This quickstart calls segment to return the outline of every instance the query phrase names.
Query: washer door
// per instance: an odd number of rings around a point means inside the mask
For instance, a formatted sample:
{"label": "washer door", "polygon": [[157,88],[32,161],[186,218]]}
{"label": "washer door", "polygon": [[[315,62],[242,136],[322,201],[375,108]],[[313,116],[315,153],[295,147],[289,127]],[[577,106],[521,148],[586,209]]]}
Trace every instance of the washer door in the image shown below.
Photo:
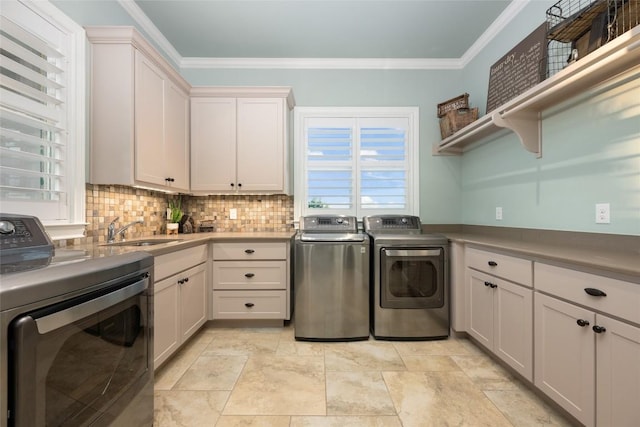
{"label": "washer door", "polygon": [[444,272],[444,248],[435,248],[382,248],[380,256],[380,284],[380,304],[382,308],[441,308],[445,305]]}

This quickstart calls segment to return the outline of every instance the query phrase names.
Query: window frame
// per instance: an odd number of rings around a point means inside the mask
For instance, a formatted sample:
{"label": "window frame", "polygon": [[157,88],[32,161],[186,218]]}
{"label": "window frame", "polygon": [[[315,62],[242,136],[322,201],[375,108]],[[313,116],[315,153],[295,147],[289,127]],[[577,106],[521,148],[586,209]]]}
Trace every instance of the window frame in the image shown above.
{"label": "window frame", "polygon": [[[360,205],[359,188],[354,197],[354,207],[349,210],[332,210],[325,213],[330,214],[338,214],[353,215],[359,218],[366,215],[385,214],[403,214],[419,216],[419,107],[295,107],[294,112],[294,182],[298,185],[294,185],[294,223],[302,216],[314,214],[318,214],[318,210],[309,211],[306,205],[307,195],[307,153],[305,129],[305,120],[310,118],[323,119],[392,119],[399,118],[408,120],[407,133],[407,163],[408,167],[407,180],[407,208],[403,210],[393,209],[370,209],[362,210]],[[360,175],[361,169],[353,170],[353,174]],[[359,156],[358,152],[353,156]]]}
{"label": "window frame", "polygon": [[[86,97],[86,55],[87,43],[84,29],[74,21],[49,2],[29,0],[11,0],[15,3],[14,7],[24,7],[48,22],[62,33],[67,41],[66,46],[68,50],[65,55],[68,65],[66,71],[67,77],[65,111],[65,118],[67,135],[65,161],[66,214],[67,218],[56,220],[42,220],[43,224],[50,237],[54,240],[82,238],[85,234],[86,221],[85,194],[85,183]],[[12,213],[28,215],[33,214],[30,208],[30,202],[10,202]],[[11,8],[21,15],[20,10]],[[7,6],[12,6],[5,3],[3,10]],[[6,208],[1,209],[5,212]]]}

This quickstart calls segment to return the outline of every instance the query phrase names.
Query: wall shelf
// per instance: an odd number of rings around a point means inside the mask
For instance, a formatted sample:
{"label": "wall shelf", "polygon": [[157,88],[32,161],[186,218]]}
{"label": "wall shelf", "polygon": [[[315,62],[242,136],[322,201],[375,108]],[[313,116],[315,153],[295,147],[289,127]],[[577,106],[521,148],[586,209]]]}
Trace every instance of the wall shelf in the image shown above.
{"label": "wall shelf", "polygon": [[624,72],[640,67],[640,25],[632,29],[542,82],[443,140],[435,142],[433,146],[433,154],[461,154],[473,145],[489,138],[501,136],[506,129],[515,133],[519,138],[524,148],[540,157],[542,153],[541,128],[541,114],[544,110],[580,94]]}

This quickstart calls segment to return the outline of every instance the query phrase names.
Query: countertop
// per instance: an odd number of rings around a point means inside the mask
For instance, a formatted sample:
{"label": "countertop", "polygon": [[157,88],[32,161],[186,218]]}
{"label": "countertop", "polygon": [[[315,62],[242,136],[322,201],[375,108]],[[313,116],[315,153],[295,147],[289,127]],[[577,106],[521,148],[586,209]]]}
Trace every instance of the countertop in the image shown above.
{"label": "countertop", "polygon": [[631,247],[619,248],[604,247],[599,248],[572,242],[566,243],[537,241],[518,238],[510,238],[506,236],[494,236],[472,233],[444,233],[451,242],[456,242],[504,253],[525,257],[534,261],[569,267],[576,267],[583,271],[606,275],[640,284],[640,237],[626,239],[631,241]]}

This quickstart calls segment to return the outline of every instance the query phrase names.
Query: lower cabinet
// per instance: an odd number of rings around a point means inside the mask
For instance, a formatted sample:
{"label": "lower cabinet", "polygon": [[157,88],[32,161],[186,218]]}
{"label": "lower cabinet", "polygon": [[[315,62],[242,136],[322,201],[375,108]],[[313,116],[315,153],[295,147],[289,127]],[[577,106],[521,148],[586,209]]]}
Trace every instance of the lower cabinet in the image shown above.
{"label": "lower cabinet", "polygon": [[213,243],[212,319],[277,319],[288,320],[290,316],[290,293],[289,288],[290,276],[289,241],[269,242],[260,242],[249,241],[240,243],[232,242]]}
{"label": "lower cabinet", "polygon": [[[174,273],[167,277],[155,281],[154,288],[154,368],[158,367],[166,360],[193,334],[206,322],[207,315],[206,245],[156,257],[156,276]],[[167,269],[167,265],[173,264],[174,270]]]}
{"label": "lower cabinet", "polygon": [[[587,427],[637,427],[640,417],[640,328],[637,324],[640,313],[640,285],[562,268],[536,263],[536,288],[553,295],[536,292],[534,297],[535,331],[534,335],[535,351],[535,369],[534,384]],[[628,313],[630,323],[612,318],[608,314],[624,318]],[[634,306],[634,311],[625,309]]]}

